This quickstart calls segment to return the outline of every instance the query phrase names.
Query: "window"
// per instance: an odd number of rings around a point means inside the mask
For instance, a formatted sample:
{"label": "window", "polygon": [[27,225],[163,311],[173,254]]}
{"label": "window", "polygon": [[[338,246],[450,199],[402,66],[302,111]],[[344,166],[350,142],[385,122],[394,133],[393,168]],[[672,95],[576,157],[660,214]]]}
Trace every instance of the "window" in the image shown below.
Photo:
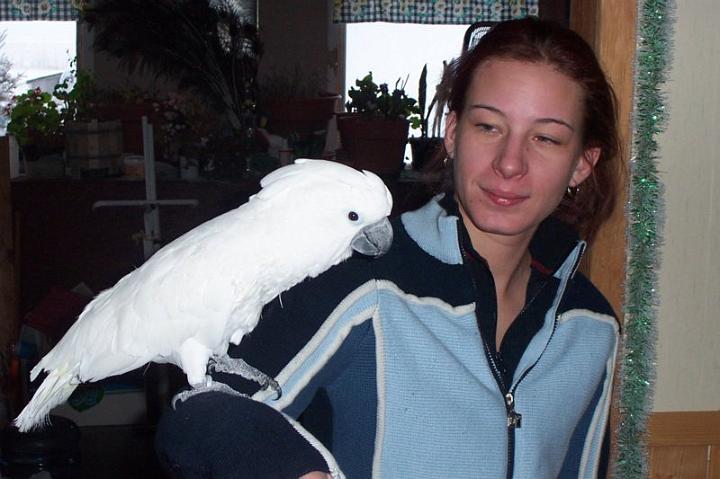
{"label": "window", "polygon": [[[14,94],[22,93],[29,89],[39,87],[45,91],[52,91],[55,85],[63,80],[70,70],[70,64],[76,55],[76,21],[2,21],[0,25],[0,32],[5,32],[5,41],[0,53],[10,61],[11,65],[10,73],[18,78]],[[0,134],[4,134],[7,118],[0,118]]]}
{"label": "window", "polygon": [[[434,94],[434,86],[441,80],[443,60],[448,61],[460,55],[462,48],[463,38],[468,25],[435,25],[377,23],[352,23],[347,25],[346,36],[346,66],[345,91],[352,87],[356,79],[364,77],[371,70],[375,83],[387,83],[391,90],[398,78],[403,82],[407,79],[405,90],[408,95],[417,99],[419,76],[424,65],[428,64],[427,86],[427,103],[429,104]],[[410,136],[418,136],[420,132],[414,131]]]}

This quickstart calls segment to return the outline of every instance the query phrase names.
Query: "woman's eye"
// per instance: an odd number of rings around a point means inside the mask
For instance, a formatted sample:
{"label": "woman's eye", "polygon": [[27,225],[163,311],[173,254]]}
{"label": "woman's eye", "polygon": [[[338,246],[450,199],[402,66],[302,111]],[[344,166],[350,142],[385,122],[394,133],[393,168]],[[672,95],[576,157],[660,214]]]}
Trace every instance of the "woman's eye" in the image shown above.
{"label": "woman's eye", "polygon": [[559,141],[553,138],[547,136],[541,135],[539,135],[535,137],[535,138],[537,142],[553,145],[559,145],[560,143]]}
{"label": "woman's eye", "polygon": [[477,126],[477,128],[483,132],[490,133],[497,131],[497,128],[493,125],[485,123],[479,123],[475,126]]}

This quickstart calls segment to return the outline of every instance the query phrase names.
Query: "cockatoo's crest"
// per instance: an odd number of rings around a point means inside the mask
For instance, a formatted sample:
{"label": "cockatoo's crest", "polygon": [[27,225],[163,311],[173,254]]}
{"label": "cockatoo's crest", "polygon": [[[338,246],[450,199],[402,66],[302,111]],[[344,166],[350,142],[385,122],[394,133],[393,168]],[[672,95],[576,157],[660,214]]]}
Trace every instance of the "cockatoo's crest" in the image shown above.
{"label": "cockatoo's crest", "polygon": [[294,163],[271,172],[262,179],[260,184],[263,189],[254,196],[260,199],[268,198],[278,193],[287,194],[296,188],[309,189],[321,188],[323,184],[330,184],[341,185],[356,189],[360,184],[365,188],[370,188],[386,192],[385,198],[392,207],[392,197],[382,181],[377,175],[364,170],[356,170],[350,169],[345,165],[339,163],[321,160],[305,159],[297,159]]}

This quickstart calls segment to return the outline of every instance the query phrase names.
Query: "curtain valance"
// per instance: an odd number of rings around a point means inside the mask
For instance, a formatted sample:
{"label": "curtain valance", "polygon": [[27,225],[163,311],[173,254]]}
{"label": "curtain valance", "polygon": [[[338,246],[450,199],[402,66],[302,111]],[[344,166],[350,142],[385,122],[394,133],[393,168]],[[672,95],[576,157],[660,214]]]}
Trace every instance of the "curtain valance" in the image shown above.
{"label": "curtain valance", "polygon": [[42,20],[65,21],[77,20],[78,16],[78,12],[85,0],[3,0],[0,4],[0,21],[33,21]]}
{"label": "curtain valance", "polygon": [[333,22],[340,23],[375,22],[377,21],[399,23],[442,24],[470,24],[480,21],[500,21],[532,15],[537,16],[539,11],[538,0],[335,0]]}

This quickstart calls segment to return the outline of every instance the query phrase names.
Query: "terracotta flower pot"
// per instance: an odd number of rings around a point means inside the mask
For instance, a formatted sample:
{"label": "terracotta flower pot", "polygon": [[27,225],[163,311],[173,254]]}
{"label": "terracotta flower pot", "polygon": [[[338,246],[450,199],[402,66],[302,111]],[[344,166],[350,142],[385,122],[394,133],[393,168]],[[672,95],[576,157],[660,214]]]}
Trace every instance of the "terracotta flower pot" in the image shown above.
{"label": "terracotta flower pot", "polygon": [[320,130],[327,130],[328,122],[334,115],[337,101],[342,96],[338,95],[329,95],[312,98],[289,98],[273,97],[268,99],[265,108],[268,118],[268,130],[272,133],[285,137],[294,134],[304,135],[313,133]]}
{"label": "terracotta flower pot", "polygon": [[431,163],[435,156],[439,154],[439,150],[442,148],[443,142],[443,138],[433,137],[426,138],[418,137],[409,138],[412,154],[412,166],[414,170],[418,171],[422,170]]}
{"label": "terracotta flower pot", "polygon": [[356,168],[369,170],[381,176],[390,177],[396,177],[403,170],[405,148],[408,140],[409,122],[404,119],[392,119],[372,118],[357,114],[338,114],[338,126],[343,150],[347,153],[351,165]]}

